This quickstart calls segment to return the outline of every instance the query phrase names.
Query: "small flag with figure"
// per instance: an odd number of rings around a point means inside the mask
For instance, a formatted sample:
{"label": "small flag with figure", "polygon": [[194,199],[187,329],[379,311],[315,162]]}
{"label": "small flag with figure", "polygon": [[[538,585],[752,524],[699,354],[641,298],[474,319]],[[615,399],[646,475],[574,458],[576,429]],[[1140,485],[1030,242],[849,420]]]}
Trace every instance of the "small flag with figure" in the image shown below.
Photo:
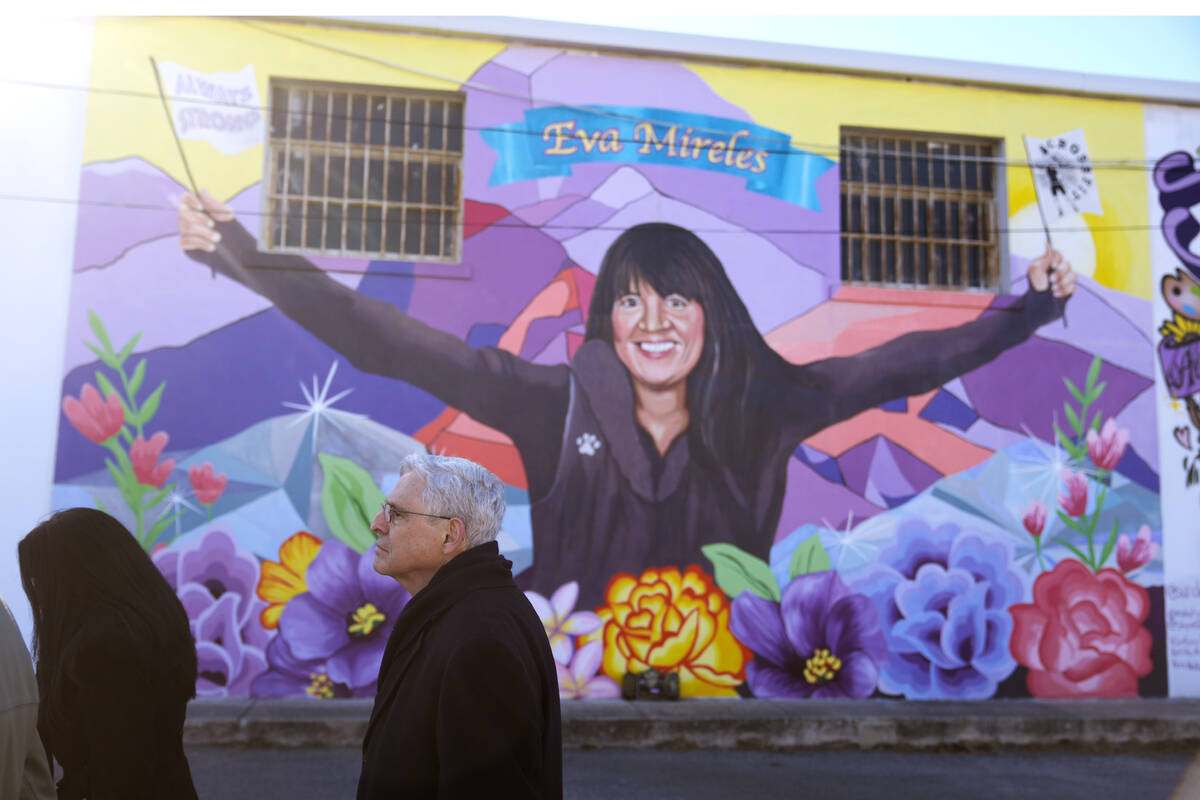
{"label": "small flag with figure", "polygon": [[1082,128],[1059,135],[1044,139],[1026,136],[1024,140],[1028,158],[1033,176],[1040,214],[1047,231],[1057,222],[1068,215],[1082,213],[1103,215],[1097,183]]}

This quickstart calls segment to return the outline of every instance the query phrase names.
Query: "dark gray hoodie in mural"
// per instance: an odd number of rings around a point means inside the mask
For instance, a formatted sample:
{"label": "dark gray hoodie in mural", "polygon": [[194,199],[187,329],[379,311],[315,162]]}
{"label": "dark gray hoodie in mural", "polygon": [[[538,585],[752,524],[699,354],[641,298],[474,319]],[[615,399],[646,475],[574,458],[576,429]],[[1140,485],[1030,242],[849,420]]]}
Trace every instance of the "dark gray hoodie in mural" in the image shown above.
{"label": "dark gray hoodie in mural", "polygon": [[1028,337],[1041,325],[1061,315],[1065,302],[1031,289],[1013,305],[952,329],[912,332],[864,353],[794,366],[786,380],[747,388],[772,435],[737,467],[706,463],[690,453],[689,434],[678,436],[662,457],[636,421],[632,383],[609,343],[597,340],[585,342],[569,365],[535,365],[494,347],[474,349],[458,338],[413,319],[393,305],[360,294],[333,280],[302,257],[258,252],[254,238],[237,222],[217,224],[223,239],[216,254],[191,251],[188,255],[255,291],[362,370],[412,383],[483,423],[509,435],[520,452],[529,483],[534,551],[532,588],[547,595],[567,580],[580,582],[580,608],[601,605],[608,582],[616,572],[638,573],[649,566],[704,564],[701,545],[726,541],[766,559],[774,539],[785,492],[787,460],[802,440],[835,423],[890,400],[923,393],[984,364]]}

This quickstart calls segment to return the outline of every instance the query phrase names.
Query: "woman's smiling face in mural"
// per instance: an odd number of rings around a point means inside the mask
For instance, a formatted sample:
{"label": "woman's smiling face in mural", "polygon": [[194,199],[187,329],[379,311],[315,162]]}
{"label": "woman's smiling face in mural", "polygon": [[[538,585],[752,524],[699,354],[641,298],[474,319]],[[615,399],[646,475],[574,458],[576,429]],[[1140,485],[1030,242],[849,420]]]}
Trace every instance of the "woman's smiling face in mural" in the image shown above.
{"label": "woman's smiling face in mural", "polygon": [[661,296],[643,280],[615,300],[612,312],[613,345],[619,359],[629,371],[635,382],[650,388],[661,389],[670,388],[685,380],[698,363],[704,346],[705,324],[704,311],[700,304],[677,293]]}

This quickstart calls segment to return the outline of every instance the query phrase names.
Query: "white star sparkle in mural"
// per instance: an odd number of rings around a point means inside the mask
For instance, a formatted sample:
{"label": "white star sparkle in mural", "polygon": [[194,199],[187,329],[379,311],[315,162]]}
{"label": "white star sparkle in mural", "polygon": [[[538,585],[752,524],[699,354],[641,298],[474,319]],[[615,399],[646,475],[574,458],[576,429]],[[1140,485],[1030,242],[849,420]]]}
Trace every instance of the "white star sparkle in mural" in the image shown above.
{"label": "white star sparkle in mural", "polygon": [[1034,446],[1032,450],[1022,453],[1015,453],[1011,455],[1014,473],[1018,476],[1027,495],[1053,506],[1052,501],[1059,489],[1062,470],[1076,467],[1073,461],[1058,444],[1057,440],[1051,445],[1034,436],[1028,428],[1023,426],[1029,442]]}
{"label": "white star sparkle in mural", "polygon": [[186,495],[176,486],[163,501],[168,505],[164,515],[175,514],[174,524],[175,536],[177,537],[182,533],[181,520],[183,508],[204,516],[205,512],[189,501]]}
{"label": "white star sparkle in mural", "polygon": [[338,415],[345,415],[364,419],[366,415],[331,409],[335,403],[355,390],[351,387],[329,398],[330,387],[339,363],[335,360],[331,365],[323,386],[318,387],[318,377],[313,375],[311,392],[303,381],[298,382],[306,402],[304,404],[282,401],[283,406],[299,411],[303,413],[290,423],[289,427],[311,420],[313,425],[312,448],[314,454],[316,453],[320,423],[323,418],[336,426]]}

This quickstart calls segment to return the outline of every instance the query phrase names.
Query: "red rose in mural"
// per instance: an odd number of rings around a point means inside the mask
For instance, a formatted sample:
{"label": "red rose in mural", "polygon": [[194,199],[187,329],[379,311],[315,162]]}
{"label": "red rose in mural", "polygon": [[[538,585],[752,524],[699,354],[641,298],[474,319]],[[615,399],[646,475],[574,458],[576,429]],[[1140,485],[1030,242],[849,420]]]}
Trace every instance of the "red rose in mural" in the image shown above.
{"label": "red rose in mural", "polygon": [[1034,603],[1015,604],[1009,609],[1015,624],[1009,647],[1016,661],[1030,669],[1026,684],[1033,696],[1049,698],[1137,697],[1137,679],[1151,672],[1151,635],[1142,625],[1149,611],[1149,597],[1144,588],[1125,579],[1119,572],[1108,567],[1095,574],[1079,561],[1067,560],[1039,576],[1034,585]]}

